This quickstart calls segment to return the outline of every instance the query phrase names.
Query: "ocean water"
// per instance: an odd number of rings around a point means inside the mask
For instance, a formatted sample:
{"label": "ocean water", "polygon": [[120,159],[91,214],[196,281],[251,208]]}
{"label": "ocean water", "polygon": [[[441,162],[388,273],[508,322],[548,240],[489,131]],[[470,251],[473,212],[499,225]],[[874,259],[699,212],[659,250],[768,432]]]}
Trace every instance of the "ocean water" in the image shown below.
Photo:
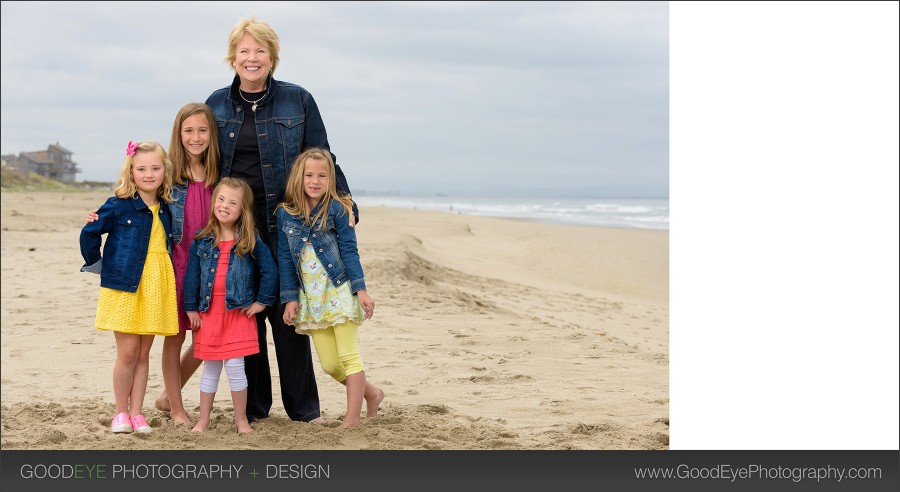
{"label": "ocean water", "polygon": [[667,199],[627,198],[612,199],[584,198],[502,197],[411,196],[354,194],[354,199],[360,207],[384,207],[416,209],[457,213],[473,215],[534,220],[540,222],[605,227],[655,229],[669,230],[669,204]]}

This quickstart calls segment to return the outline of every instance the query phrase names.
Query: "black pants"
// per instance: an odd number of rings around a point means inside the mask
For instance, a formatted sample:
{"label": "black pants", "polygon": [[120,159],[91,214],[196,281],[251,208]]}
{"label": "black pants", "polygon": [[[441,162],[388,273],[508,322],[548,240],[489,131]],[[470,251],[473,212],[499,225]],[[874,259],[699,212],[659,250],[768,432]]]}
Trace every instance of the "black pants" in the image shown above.
{"label": "black pants", "polygon": [[[275,346],[283,405],[287,414],[291,419],[307,422],[320,416],[320,405],[311,354],[310,338],[306,335],[297,334],[292,326],[285,325],[283,321],[283,307],[279,292],[276,296],[276,304],[256,315],[260,353],[245,357],[245,370],[248,380],[247,416],[252,419],[264,418],[269,414],[273,401],[271,376],[267,350],[267,341],[266,318],[271,326]],[[268,233],[263,222],[263,227],[258,229],[263,240],[270,249],[277,265],[277,233]]]}

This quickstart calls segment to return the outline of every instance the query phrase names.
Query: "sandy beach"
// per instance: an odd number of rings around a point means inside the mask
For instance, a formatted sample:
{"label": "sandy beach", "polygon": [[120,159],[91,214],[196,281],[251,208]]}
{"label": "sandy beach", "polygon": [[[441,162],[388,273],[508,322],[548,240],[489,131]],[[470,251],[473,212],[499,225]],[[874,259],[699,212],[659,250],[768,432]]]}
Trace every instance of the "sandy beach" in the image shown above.
{"label": "sandy beach", "polygon": [[[387,393],[378,419],[365,419],[361,428],[346,430],[289,421],[281,405],[274,345],[268,337],[275,400],[270,417],[253,424],[253,435],[236,435],[226,377],[221,378],[210,428],[200,435],[174,423],[151,405],[163,386],[160,367],[161,339],[154,341],[144,415],[155,429],[151,434],[114,435],[108,429],[114,409],[111,376],[115,354],[114,336],[93,327],[100,276],[82,273],[78,237],[87,211],[98,207],[112,192],[2,192],[2,379],[0,385],[3,449],[550,449],[668,449],[669,441],[668,231],[568,226],[404,209],[362,208],[357,233],[368,289],[377,303],[375,317],[361,326],[359,340],[368,378]],[[323,373],[314,354],[323,417],[336,424],[345,409],[345,388]],[[186,406],[196,419],[199,409],[198,373],[183,390]]]}

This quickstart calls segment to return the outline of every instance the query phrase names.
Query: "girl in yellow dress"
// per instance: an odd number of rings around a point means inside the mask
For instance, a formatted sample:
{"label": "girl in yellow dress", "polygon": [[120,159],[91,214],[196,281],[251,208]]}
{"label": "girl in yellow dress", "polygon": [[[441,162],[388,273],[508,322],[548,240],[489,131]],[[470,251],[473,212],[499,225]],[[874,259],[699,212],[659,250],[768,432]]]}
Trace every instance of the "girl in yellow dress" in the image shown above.
{"label": "girl in yellow dress", "polygon": [[[149,354],[155,335],[174,335],[178,333],[178,319],[174,272],[170,254],[172,221],[168,208],[160,203],[171,201],[172,165],[163,147],[157,142],[148,141],[139,143],[129,142],[121,174],[115,189],[115,196],[109,198],[97,211],[98,219],[85,225],[80,236],[80,247],[85,263],[80,270],[100,274],[101,282],[96,318],[96,328],[113,331],[116,339],[117,355],[113,371],[113,385],[116,403],[116,414],[110,427],[113,433],[152,432],[151,428],[142,414],[142,410],[149,372]],[[102,234],[108,234],[101,254]]]}

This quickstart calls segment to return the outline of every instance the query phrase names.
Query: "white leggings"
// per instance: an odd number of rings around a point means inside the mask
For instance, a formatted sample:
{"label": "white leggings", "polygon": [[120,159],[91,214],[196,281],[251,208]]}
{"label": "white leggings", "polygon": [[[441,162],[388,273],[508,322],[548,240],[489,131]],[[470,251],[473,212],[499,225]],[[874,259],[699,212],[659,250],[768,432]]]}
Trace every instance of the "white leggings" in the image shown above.
{"label": "white leggings", "polygon": [[244,365],[244,356],[221,360],[204,360],[203,365],[203,370],[200,382],[200,391],[206,393],[214,393],[217,391],[220,375],[222,371],[223,363],[228,379],[230,387],[232,391],[242,391],[248,387],[248,382],[246,376]]}

